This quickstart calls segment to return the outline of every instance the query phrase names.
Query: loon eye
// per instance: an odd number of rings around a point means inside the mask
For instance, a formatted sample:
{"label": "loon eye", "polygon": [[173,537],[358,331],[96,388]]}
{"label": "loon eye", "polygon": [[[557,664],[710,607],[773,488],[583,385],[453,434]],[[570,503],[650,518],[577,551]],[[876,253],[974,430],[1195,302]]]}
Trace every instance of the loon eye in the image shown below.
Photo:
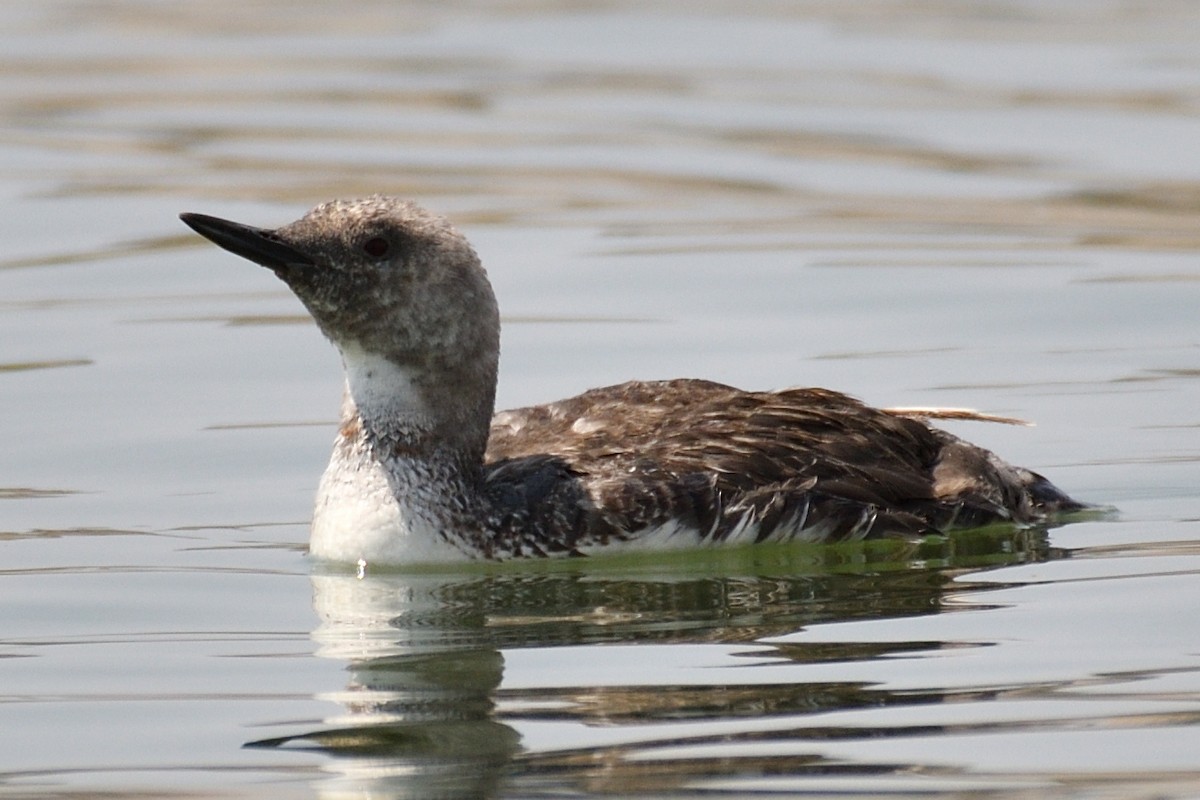
{"label": "loon eye", "polygon": [[382,258],[390,251],[390,245],[388,240],[381,236],[377,236],[369,239],[362,245],[362,249],[370,256],[374,258]]}

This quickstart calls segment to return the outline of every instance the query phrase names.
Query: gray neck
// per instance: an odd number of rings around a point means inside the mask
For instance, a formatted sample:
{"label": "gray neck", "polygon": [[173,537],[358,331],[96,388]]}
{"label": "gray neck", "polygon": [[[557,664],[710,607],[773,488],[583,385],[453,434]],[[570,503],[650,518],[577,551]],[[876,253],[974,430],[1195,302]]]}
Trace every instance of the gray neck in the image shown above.
{"label": "gray neck", "polygon": [[364,419],[348,391],[342,403],[343,422],[330,465],[322,479],[313,520],[312,552],[323,559],[375,562],[439,561],[477,555],[478,542],[486,540],[485,529],[490,515],[484,493],[479,490],[480,468],[463,465],[462,455],[436,445],[428,446],[428,432],[401,424],[373,425]]}
{"label": "gray neck", "polygon": [[484,401],[470,402],[481,393],[466,388],[431,385],[417,369],[401,366],[386,357],[367,352],[353,345],[342,345],[341,349],[346,373],[346,395],[342,411],[343,431],[353,427],[381,462],[427,462],[444,480],[452,472],[464,490],[475,487],[480,477],[492,410],[493,387],[484,392]]}

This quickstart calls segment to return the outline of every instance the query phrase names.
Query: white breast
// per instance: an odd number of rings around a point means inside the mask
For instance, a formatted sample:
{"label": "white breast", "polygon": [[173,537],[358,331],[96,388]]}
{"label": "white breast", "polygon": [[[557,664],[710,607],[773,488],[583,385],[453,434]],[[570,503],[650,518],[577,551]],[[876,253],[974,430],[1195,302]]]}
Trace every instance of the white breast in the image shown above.
{"label": "white breast", "polygon": [[348,563],[382,563],[396,565],[424,563],[441,563],[467,560],[473,557],[448,541],[445,536],[445,520],[440,524],[412,507],[404,508],[398,503],[381,464],[360,454],[344,455],[345,451],[339,447],[322,477],[318,490],[314,511],[310,541],[310,555],[318,559]]}

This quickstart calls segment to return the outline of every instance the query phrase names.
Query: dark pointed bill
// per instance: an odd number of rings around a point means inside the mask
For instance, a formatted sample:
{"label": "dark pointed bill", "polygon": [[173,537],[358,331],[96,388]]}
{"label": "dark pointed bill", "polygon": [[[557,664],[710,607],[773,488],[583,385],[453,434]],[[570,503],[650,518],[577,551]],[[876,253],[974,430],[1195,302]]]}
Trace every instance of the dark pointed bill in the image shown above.
{"label": "dark pointed bill", "polygon": [[220,247],[260,265],[276,271],[286,270],[291,267],[314,264],[312,257],[300,250],[280,240],[272,231],[202,214],[192,213],[180,213],[180,219],[195,231]]}

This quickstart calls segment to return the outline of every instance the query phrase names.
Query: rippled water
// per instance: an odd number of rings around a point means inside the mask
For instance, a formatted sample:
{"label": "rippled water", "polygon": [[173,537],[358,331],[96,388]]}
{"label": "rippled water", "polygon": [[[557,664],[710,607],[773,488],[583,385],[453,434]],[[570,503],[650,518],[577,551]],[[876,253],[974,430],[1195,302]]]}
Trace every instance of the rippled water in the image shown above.
{"label": "rippled water", "polygon": [[[1187,797],[1200,795],[1200,390],[1200,7],[1192,3],[967,2],[291,4],[143,2],[0,5],[0,593],[0,796],[509,796],[727,794],[732,796]],[[506,316],[499,404],[526,405],[632,377],[702,376],[755,388],[805,384],[839,387],[877,404],[970,406],[1037,421],[1036,429],[958,424],[954,430],[1050,475],[1073,495],[1118,509],[1047,531],[982,530],[918,544],[764,548],[727,553],[367,575],[318,571],[303,555],[312,493],[333,435],[339,384],[337,358],[281,283],[190,235],[174,216],[189,209],[269,226],[328,198],[380,191],[408,196],[455,218],[484,256]]]}

